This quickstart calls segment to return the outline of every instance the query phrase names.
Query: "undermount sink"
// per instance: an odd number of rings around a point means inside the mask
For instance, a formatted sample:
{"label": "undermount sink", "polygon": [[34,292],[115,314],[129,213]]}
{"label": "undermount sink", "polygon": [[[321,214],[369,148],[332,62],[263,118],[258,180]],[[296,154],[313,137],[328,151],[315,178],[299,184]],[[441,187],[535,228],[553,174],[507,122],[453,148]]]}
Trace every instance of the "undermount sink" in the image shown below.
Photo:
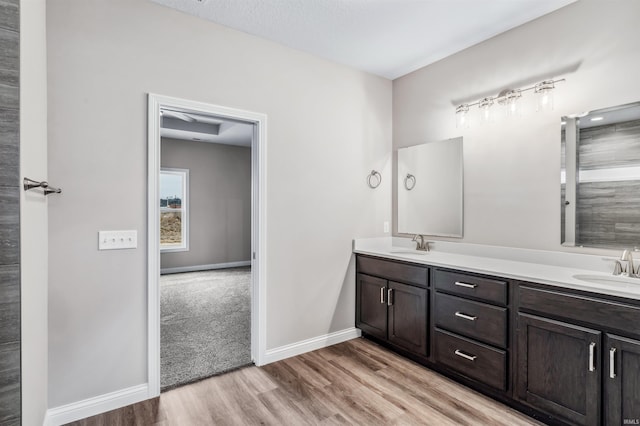
{"label": "undermount sink", "polygon": [[389,250],[390,255],[391,254],[402,254],[421,255],[425,255],[429,252],[423,251],[421,251],[409,249],[396,248],[398,249],[393,249]]}
{"label": "undermount sink", "polygon": [[619,276],[590,275],[584,274],[577,274],[572,277],[578,280],[596,284],[604,285],[621,287],[640,286],[640,278],[635,278]]}

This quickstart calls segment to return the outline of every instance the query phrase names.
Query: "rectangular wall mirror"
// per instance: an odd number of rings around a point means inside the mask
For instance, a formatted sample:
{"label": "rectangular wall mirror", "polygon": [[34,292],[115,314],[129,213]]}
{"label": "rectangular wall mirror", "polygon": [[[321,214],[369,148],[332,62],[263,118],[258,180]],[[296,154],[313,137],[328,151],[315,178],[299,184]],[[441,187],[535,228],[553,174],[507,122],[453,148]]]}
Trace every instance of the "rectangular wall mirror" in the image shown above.
{"label": "rectangular wall mirror", "polygon": [[398,233],[454,237],[463,237],[463,138],[458,138],[429,143],[398,149],[397,186],[397,199],[398,203],[397,214]]}
{"label": "rectangular wall mirror", "polygon": [[562,117],[561,123],[561,240],[564,246],[615,248],[640,248],[640,102],[628,104]]}

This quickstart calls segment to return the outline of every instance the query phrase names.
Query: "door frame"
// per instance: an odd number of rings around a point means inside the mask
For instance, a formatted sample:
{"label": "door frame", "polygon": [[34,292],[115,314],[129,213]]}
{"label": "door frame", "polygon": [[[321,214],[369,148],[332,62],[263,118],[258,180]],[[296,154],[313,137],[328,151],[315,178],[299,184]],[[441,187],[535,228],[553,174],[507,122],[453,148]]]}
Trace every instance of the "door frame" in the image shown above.
{"label": "door frame", "polygon": [[251,263],[252,267],[251,282],[251,356],[254,363],[259,366],[264,364],[266,357],[266,215],[266,186],[267,114],[258,113],[200,102],[148,93],[148,151],[147,226],[148,326],[148,389],[150,398],[160,396],[160,282],[159,193],[160,154],[161,150],[160,127],[160,108],[165,107],[187,109],[247,123],[254,124],[254,135],[252,139],[251,218]]}

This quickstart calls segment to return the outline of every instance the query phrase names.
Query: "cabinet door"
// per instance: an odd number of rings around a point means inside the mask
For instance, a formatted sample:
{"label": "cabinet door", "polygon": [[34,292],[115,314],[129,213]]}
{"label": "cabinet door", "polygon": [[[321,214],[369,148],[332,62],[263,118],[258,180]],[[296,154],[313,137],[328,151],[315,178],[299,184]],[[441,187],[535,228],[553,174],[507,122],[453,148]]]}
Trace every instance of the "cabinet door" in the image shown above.
{"label": "cabinet door", "polygon": [[356,285],[356,326],[365,332],[377,337],[387,339],[387,281],[382,279],[358,273]]}
{"label": "cabinet door", "polygon": [[607,335],[604,350],[606,368],[604,372],[604,382],[605,425],[640,424],[640,341],[612,335]]}
{"label": "cabinet door", "polygon": [[518,317],[518,332],[516,392],[517,398],[541,410],[571,423],[583,425],[596,425],[600,424],[601,368],[602,364],[599,355],[601,351],[601,332],[566,323],[520,313]]}
{"label": "cabinet door", "polygon": [[395,282],[389,281],[388,286],[388,306],[389,304],[388,340],[398,346],[420,355],[427,356],[427,297],[428,291],[425,289]]}

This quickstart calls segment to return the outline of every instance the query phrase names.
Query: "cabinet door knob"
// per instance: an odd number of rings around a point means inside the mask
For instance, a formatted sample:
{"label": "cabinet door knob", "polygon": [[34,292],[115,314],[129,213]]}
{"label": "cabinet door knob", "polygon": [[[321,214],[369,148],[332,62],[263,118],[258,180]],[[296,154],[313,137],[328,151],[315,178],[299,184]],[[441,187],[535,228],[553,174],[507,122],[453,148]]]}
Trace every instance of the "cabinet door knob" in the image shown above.
{"label": "cabinet door knob", "polygon": [[382,287],[380,289],[380,303],[383,304],[385,303],[385,289],[386,288]]}
{"label": "cabinet door knob", "polygon": [[612,379],[616,378],[615,368],[616,356],[616,348],[612,348],[610,349],[609,372],[610,378]]}
{"label": "cabinet door knob", "polygon": [[473,316],[469,315],[459,312],[455,312],[455,316],[463,319],[471,321],[475,321],[477,318],[477,316]]}
{"label": "cabinet door knob", "polygon": [[467,354],[457,349],[454,352],[454,354],[470,361],[476,361],[474,360],[478,357],[476,356]]}
{"label": "cabinet door knob", "polygon": [[392,306],[393,304],[392,295],[393,297],[393,289],[388,289],[387,296],[387,304],[388,306]]}
{"label": "cabinet door knob", "polygon": [[596,367],[595,366],[595,351],[596,343],[592,342],[591,342],[589,346],[589,371],[591,372],[595,371]]}

